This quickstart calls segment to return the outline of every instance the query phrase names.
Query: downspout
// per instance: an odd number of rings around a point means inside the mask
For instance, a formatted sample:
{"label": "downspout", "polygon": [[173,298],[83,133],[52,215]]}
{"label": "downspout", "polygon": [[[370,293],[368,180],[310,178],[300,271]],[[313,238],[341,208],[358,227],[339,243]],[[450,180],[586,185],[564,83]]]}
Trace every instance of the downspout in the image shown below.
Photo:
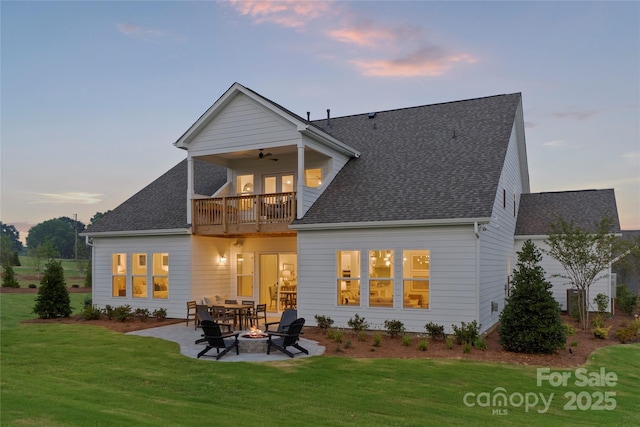
{"label": "downspout", "polygon": [[476,237],[476,276],[475,280],[476,284],[475,288],[476,296],[475,294],[476,304],[476,312],[475,317],[480,325],[480,230],[479,225],[476,220],[474,223],[474,233]]}

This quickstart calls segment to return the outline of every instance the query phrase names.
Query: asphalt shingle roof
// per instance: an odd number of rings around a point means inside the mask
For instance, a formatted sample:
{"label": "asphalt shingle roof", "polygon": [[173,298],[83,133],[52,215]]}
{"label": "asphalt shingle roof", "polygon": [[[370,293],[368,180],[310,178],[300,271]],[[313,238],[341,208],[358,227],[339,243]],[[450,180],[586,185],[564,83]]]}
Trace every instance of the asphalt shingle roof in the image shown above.
{"label": "asphalt shingle roof", "polygon": [[[378,112],[370,119],[368,114],[331,118],[329,134],[361,152],[360,158],[350,160],[302,219],[296,220],[295,224],[329,223],[490,217],[511,132],[521,95],[517,93],[454,102]],[[313,122],[320,127],[325,127],[326,119]]]}
{"label": "asphalt shingle roof", "polygon": [[[111,232],[118,231],[162,230],[185,228],[191,227],[186,222],[187,184],[187,160],[185,159],[164,174],[103,217],[95,224],[89,226],[85,233]],[[196,194],[211,195],[225,183],[227,178],[226,168],[203,161],[194,159],[194,190]]]}
{"label": "asphalt shingle roof", "polygon": [[609,188],[603,190],[589,190],[522,194],[520,204],[516,226],[515,234],[523,236],[536,235],[548,235],[548,225],[557,221],[559,217],[586,231],[595,229],[595,224],[606,216],[614,218],[614,232],[620,232],[620,227],[614,190]]}

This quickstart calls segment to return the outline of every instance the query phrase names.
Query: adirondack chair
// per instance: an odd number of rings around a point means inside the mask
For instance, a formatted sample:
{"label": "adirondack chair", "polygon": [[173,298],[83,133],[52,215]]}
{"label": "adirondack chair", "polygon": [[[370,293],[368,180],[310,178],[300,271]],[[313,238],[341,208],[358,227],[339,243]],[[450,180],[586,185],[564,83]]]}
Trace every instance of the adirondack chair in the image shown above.
{"label": "adirondack chair", "polygon": [[297,317],[297,309],[289,308],[284,311],[281,316],[281,320],[274,322],[269,322],[265,323],[265,332],[269,332],[269,328],[275,326],[273,325],[278,325],[276,331],[277,332],[285,332],[289,326]]}
{"label": "adirondack chair", "polygon": [[207,343],[205,349],[198,353],[197,358],[199,358],[215,347],[217,353],[216,360],[218,360],[233,348],[235,348],[237,354],[239,354],[238,339],[239,333],[229,332],[224,334],[221,332],[220,325],[210,320],[203,320],[201,324],[204,334],[203,338],[196,341],[196,343],[206,341]]}
{"label": "adirondack chair", "polygon": [[308,350],[305,349],[299,345],[299,338],[302,333],[302,329],[305,322],[305,318],[300,318],[293,321],[289,326],[286,332],[281,333],[277,332],[268,332],[268,341],[267,354],[270,354],[271,346],[279,350],[293,359],[294,354],[287,349],[287,347],[293,347],[297,349],[302,353],[309,354]]}

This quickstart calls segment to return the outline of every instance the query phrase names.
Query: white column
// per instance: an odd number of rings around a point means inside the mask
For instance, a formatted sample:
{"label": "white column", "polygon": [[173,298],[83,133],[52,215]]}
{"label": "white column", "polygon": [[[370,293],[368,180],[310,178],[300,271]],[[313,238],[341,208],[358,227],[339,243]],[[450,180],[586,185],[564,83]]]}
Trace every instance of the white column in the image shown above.
{"label": "white column", "polygon": [[192,200],[194,193],[194,181],[193,160],[190,154],[188,154],[187,159],[187,219],[186,223],[191,225],[192,219]]}
{"label": "white column", "polygon": [[304,171],[305,173],[304,164],[304,144],[301,142],[298,143],[297,158],[298,163],[297,186],[297,218],[301,218],[303,215],[303,205],[302,201],[304,193]]}

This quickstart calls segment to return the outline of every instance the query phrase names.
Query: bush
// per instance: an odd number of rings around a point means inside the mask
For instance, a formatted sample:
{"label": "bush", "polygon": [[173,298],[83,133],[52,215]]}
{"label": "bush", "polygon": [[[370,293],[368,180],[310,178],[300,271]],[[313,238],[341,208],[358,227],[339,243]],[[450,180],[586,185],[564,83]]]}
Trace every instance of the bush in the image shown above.
{"label": "bush", "polygon": [[349,348],[350,348],[352,344],[351,339],[348,339],[344,344],[344,348],[348,349]]}
{"label": "bush", "polygon": [[369,323],[367,322],[366,321],[364,317],[360,317],[357,313],[353,316],[355,317],[348,320],[348,325],[353,331],[357,333],[361,331],[363,331],[369,328]]}
{"label": "bush", "polygon": [[633,314],[637,301],[637,297],[630,292],[626,286],[622,285],[618,285],[616,288],[616,300],[620,309],[625,313],[630,315]]}
{"label": "bush", "polygon": [[373,346],[378,347],[381,345],[382,341],[382,335],[379,333],[374,333],[373,336]]}
{"label": "bush", "polygon": [[105,309],[103,311],[105,315],[106,315],[108,320],[112,320],[114,316],[114,309],[110,306],[112,305],[107,304],[105,307]]}
{"label": "bush", "polygon": [[618,330],[616,333],[616,338],[623,343],[626,343],[634,341],[640,338],[640,319],[636,319],[627,326]]}
{"label": "bush", "polygon": [[403,335],[405,331],[404,323],[398,320],[385,320],[384,323],[385,328],[388,334],[392,337]]}
{"label": "bush", "polygon": [[30,284],[29,283],[28,288],[32,289],[36,289],[37,287],[37,285],[35,284]]}
{"label": "bush", "polygon": [[453,338],[451,335],[447,335],[445,339],[445,348],[450,350],[453,349]]}
{"label": "bush", "polygon": [[594,299],[594,302],[597,306],[598,312],[601,313],[605,313],[608,311],[609,297],[602,293],[598,293]]}
{"label": "bush", "polygon": [[611,327],[606,328],[604,327],[595,327],[592,332],[593,332],[594,337],[600,339],[607,339],[608,335],[608,333]]}
{"label": "bush", "polygon": [[153,316],[155,316],[158,321],[164,321],[167,317],[167,309],[163,308],[159,308],[153,311]]}
{"label": "bush", "polygon": [[410,346],[412,342],[412,338],[409,336],[403,336],[402,339],[402,345],[405,346]]}
{"label": "bush", "polygon": [[434,339],[441,338],[445,338],[444,326],[443,325],[439,325],[432,322],[430,322],[425,325],[425,329],[427,333],[430,337]]}
{"label": "bush", "polygon": [[82,313],[84,320],[99,320],[101,316],[102,312],[99,308],[89,305],[85,305],[85,306]]}
{"label": "bush", "polygon": [[566,336],[571,336],[575,335],[576,332],[575,327],[567,323],[564,323],[563,326],[565,333]]}
{"label": "bush", "polygon": [[125,305],[123,306],[119,306],[113,309],[113,317],[114,317],[119,321],[123,322],[125,321],[133,315],[132,310],[132,309],[129,305]]}
{"label": "bush", "polygon": [[90,259],[87,266],[85,279],[84,280],[84,287],[91,288],[92,286],[92,263],[91,259]]}
{"label": "bush", "polygon": [[70,297],[65,283],[64,272],[60,261],[50,260],[46,265],[44,273],[40,283],[40,286],[33,311],[42,319],[46,319],[62,317],[69,317],[71,314]]}
{"label": "bush", "polygon": [[471,343],[467,342],[465,342],[463,346],[463,353],[467,354],[471,352],[471,347],[472,349]]}
{"label": "bush", "polygon": [[422,338],[418,343],[418,349],[421,351],[425,351],[428,349],[429,341],[427,338]]}
{"label": "bush", "polygon": [[327,336],[329,339],[333,339],[337,342],[342,342],[343,332],[342,330],[336,329],[329,329],[327,332]]}
{"label": "bush", "polygon": [[527,353],[553,353],[564,346],[566,339],[565,328],[560,315],[560,306],[551,293],[552,284],[544,278],[544,270],[538,265],[542,257],[540,252],[531,241],[527,239],[518,255],[518,263],[513,275],[513,286],[512,293],[500,317],[500,325],[498,330],[499,342],[505,350],[514,352]]}
{"label": "bush", "polygon": [[474,342],[479,336],[479,330],[480,326],[478,325],[476,320],[475,320],[467,324],[465,322],[461,322],[461,326],[452,325],[453,330],[455,339],[457,344],[469,343],[470,344]]}
{"label": "bush", "polygon": [[322,315],[314,315],[317,325],[317,327],[324,331],[326,333],[327,330],[332,326],[334,322],[330,317]]}
{"label": "bush", "polygon": [[487,343],[485,338],[479,337],[473,344],[474,347],[479,350],[484,351],[487,349]]}
{"label": "bush", "polygon": [[85,307],[85,308],[92,305],[92,300],[91,296],[87,296],[84,298],[83,307]]}
{"label": "bush", "polygon": [[358,341],[362,342],[366,341],[367,337],[367,335],[365,331],[361,331],[357,333],[357,335]]}
{"label": "bush", "polygon": [[591,326],[595,328],[604,328],[605,324],[605,319],[603,313],[600,312],[595,315],[591,321]]}
{"label": "bush", "polygon": [[142,322],[146,321],[151,315],[149,309],[145,308],[136,308],[134,312],[134,315],[139,318]]}

